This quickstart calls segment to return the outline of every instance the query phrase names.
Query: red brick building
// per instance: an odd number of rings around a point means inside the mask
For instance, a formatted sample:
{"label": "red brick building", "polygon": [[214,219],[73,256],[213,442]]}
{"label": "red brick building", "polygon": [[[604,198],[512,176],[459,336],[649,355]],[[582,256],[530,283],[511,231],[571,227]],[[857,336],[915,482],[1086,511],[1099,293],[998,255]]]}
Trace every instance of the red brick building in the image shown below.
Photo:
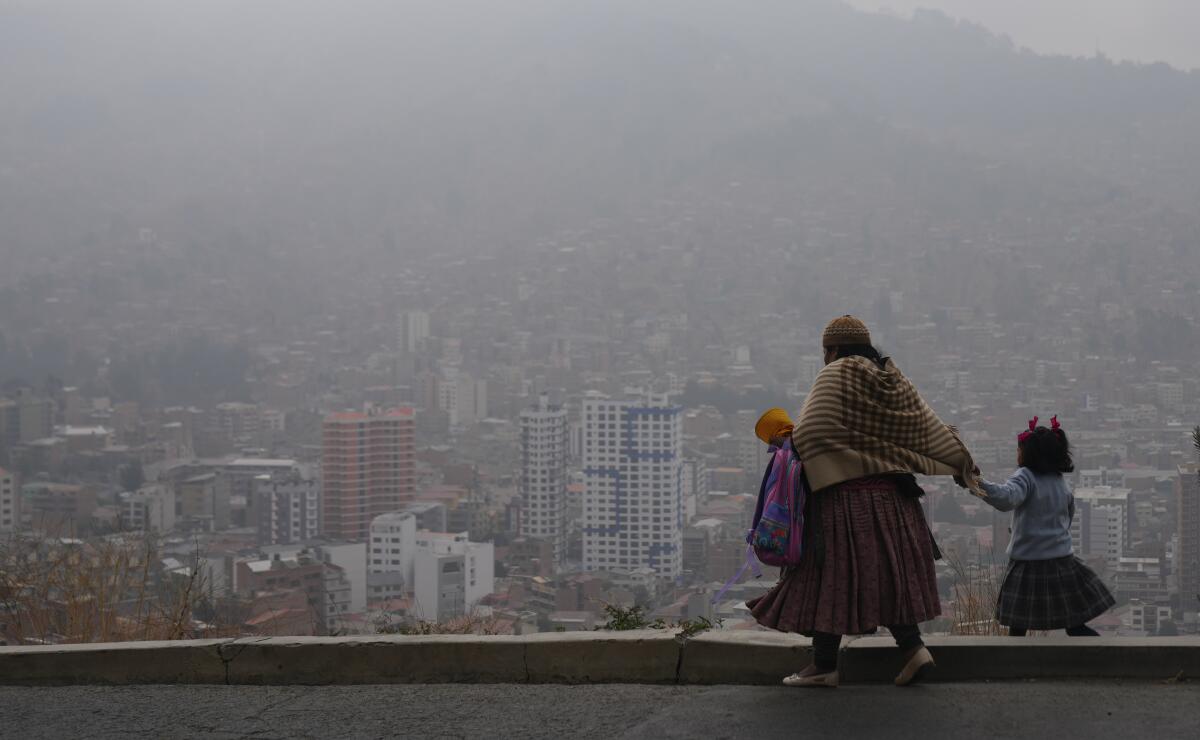
{"label": "red brick building", "polygon": [[413,499],[415,490],[415,413],[410,407],[381,412],[332,414],[324,419],[322,434],[322,480],[323,484],[322,529],[325,536],[335,540],[368,541],[371,521],[377,516],[399,510],[403,504]]}

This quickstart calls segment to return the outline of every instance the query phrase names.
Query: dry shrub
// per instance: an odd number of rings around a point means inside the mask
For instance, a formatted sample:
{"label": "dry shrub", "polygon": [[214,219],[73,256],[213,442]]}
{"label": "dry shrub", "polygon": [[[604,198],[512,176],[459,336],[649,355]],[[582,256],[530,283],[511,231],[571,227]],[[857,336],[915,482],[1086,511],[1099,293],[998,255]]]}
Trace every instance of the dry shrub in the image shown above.
{"label": "dry shrub", "polygon": [[193,614],[206,589],[202,569],[193,567],[185,574],[172,574],[163,571],[154,539],[140,535],[136,537],[116,537],[84,542],[68,538],[15,536],[0,544],[0,630],[9,644],[112,642],[134,640],[173,640],[195,637]]}
{"label": "dry shrub", "polygon": [[946,558],[954,573],[952,621],[949,632],[954,635],[981,636],[998,636],[1007,634],[1007,629],[995,621],[995,607],[1001,583],[997,576],[997,565],[993,562],[985,564],[978,557],[975,564],[964,563],[961,557],[954,553],[947,553]]}
{"label": "dry shrub", "polygon": [[473,612],[465,615],[435,622],[416,620],[391,621],[385,614],[375,620],[376,631],[380,634],[425,635],[455,634],[488,635],[508,634],[510,632],[507,623],[494,616],[486,616]]}

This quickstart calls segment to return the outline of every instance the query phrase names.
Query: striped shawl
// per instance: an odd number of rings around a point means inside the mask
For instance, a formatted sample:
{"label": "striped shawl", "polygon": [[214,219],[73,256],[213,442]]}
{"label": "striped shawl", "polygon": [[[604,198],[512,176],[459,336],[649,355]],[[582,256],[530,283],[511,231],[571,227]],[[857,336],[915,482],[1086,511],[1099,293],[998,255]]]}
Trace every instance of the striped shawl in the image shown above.
{"label": "striped shawl", "polygon": [[973,471],[972,457],[954,429],[942,423],[911,383],[889,359],[882,369],[875,363],[862,357],[847,357],[829,364],[818,375],[795,424],[793,444],[804,465],[811,489],[816,491],[853,479],[888,473],[910,473],[928,475],[957,475],[969,482],[971,492],[980,495]]}

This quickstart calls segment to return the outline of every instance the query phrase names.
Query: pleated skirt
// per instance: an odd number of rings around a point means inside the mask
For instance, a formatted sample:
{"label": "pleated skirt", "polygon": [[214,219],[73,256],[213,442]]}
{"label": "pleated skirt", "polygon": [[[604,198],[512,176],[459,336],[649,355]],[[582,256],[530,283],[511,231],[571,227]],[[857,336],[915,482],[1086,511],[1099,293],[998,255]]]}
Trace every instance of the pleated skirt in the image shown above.
{"label": "pleated skirt", "polygon": [[934,563],[933,542],[919,499],[901,494],[892,479],[867,478],[850,481],[810,496],[805,548],[800,566],[787,570],[770,593],[746,603],[759,624],[774,630],[799,633],[868,634],[880,626],[917,624],[941,615]]}
{"label": "pleated skirt", "polygon": [[1095,572],[1073,555],[1055,559],[1030,561],[1011,560],[997,600],[996,619],[1001,625],[1036,630],[1053,630],[1079,626],[1099,616],[1115,605],[1115,599]]}

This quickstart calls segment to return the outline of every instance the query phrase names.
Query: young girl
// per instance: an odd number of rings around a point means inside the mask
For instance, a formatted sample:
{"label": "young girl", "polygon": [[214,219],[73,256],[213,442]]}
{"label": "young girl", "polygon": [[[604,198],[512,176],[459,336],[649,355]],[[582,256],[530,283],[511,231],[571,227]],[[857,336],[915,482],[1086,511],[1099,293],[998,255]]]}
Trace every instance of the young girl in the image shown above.
{"label": "young girl", "polygon": [[1074,500],[1062,474],[1074,471],[1068,440],[1056,417],[1051,419],[1051,427],[1037,426],[1038,418],[1029,421],[1029,430],[1018,435],[1018,470],[1003,484],[981,481],[986,503],[1001,511],[1014,511],[1009,549],[1010,563],[997,601],[996,620],[1007,627],[1011,636],[1024,636],[1028,630],[1048,630],[1063,629],[1071,636],[1099,636],[1086,623],[1111,608],[1116,601],[1095,573],[1073,554],[1070,528],[1074,513]]}

